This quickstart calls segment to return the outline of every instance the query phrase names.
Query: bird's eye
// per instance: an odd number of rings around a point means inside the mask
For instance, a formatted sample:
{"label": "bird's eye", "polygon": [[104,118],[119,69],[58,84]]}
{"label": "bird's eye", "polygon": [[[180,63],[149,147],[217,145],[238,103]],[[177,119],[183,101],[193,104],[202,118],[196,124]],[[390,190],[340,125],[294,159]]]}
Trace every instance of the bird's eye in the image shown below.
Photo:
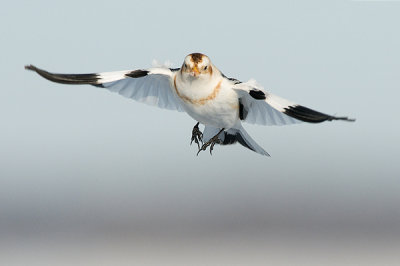
{"label": "bird's eye", "polygon": [[207,70],[208,66],[206,66],[202,69]]}

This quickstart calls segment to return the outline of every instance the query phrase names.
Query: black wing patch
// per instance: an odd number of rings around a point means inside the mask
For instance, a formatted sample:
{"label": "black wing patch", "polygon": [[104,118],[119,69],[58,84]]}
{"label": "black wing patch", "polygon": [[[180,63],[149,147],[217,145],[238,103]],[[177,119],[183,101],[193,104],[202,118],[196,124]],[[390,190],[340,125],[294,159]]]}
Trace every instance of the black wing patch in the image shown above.
{"label": "black wing patch", "polygon": [[253,89],[249,91],[249,93],[254,99],[259,100],[265,100],[266,98],[266,96],[264,92],[260,90],[254,89]]}
{"label": "black wing patch", "polygon": [[223,77],[229,79],[227,80],[233,81],[235,85],[238,84],[242,83],[242,82],[234,78],[229,77],[229,78],[225,75],[222,73],[221,74]]}
{"label": "black wing patch", "polygon": [[38,68],[32,65],[26,65],[25,69],[34,71],[44,78],[54,82],[65,84],[73,84],[77,85],[82,84],[89,84],[97,86],[101,86],[101,83],[99,82],[100,78],[98,74],[94,73],[88,74],[61,74],[51,73],[44,70]]}
{"label": "black wing patch", "polygon": [[242,100],[243,99],[239,98],[239,116],[240,120],[245,120],[248,114],[248,111],[244,106],[242,102]]}
{"label": "black wing patch", "polygon": [[242,83],[242,82],[234,78],[228,78],[228,80],[233,81],[235,85],[238,84]]}
{"label": "black wing patch", "polygon": [[351,121],[355,121],[354,119],[350,119],[347,117],[337,117],[328,115],[311,109],[300,105],[295,105],[297,106],[290,106],[286,108],[284,108],[284,112],[283,113],[294,118],[305,122],[314,123],[319,123],[325,121],[340,120]]}
{"label": "black wing patch", "polygon": [[138,78],[142,77],[147,76],[149,71],[145,70],[142,70],[138,69],[140,70],[135,70],[130,72],[124,75],[131,78]]}

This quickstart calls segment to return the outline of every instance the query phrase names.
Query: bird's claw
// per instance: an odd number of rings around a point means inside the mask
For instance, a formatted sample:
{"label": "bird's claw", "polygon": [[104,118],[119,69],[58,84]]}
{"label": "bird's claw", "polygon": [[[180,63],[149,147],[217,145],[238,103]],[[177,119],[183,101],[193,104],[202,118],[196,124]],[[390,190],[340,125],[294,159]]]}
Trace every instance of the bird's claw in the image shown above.
{"label": "bird's claw", "polygon": [[194,127],[192,131],[192,135],[190,145],[194,142],[193,141],[197,144],[199,149],[200,149],[200,142],[201,142],[203,146],[203,134],[198,127],[199,123],[197,123]]}
{"label": "bird's claw", "polygon": [[218,137],[219,134],[216,135],[208,141],[202,145],[202,147],[198,149],[197,156],[201,151],[205,151],[206,150],[209,145],[210,147],[210,153],[212,156],[213,147],[214,149],[215,144],[220,144],[221,142],[221,141]]}

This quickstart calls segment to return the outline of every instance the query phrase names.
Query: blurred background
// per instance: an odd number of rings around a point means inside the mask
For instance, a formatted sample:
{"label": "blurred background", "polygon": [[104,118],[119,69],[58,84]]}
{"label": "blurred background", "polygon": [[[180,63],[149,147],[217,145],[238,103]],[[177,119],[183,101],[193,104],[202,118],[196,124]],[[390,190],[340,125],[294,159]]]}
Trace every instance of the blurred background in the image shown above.
{"label": "blurred background", "polygon": [[[0,138],[0,265],[9,265],[355,265],[400,265],[400,188],[398,100],[400,96],[400,1],[245,1],[239,4],[210,1],[63,1],[6,1],[0,10],[1,57]],[[70,86],[52,83],[22,68],[29,63],[50,71],[62,73],[88,73],[150,67],[153,59],[163,62],[168,60],[178,68],[185,56],[193,52],[204,52],[225,75],[246,81],[252,77],[273,93],[323,112],[357,118],[355,123],[338,122],[274,127],[245,125],[248,133],[273,156],[263,157],[238,145],[215,148],[212,156],[205,152],[196,157],[197,147],[189,145],[194,120],[185,114],[151,107],[92,86]]]}

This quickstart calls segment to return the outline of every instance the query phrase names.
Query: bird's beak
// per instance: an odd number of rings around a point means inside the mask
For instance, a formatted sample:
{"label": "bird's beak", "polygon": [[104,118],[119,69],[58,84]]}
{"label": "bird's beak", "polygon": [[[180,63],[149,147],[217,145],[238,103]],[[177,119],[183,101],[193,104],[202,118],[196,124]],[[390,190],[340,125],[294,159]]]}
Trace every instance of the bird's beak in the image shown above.
{"label": "bird's beak", "polygon": [[198,66],[194,66],[192,69],[192,73],[194,77],[197,77],[200,73],[200,72],[197,67]]}

